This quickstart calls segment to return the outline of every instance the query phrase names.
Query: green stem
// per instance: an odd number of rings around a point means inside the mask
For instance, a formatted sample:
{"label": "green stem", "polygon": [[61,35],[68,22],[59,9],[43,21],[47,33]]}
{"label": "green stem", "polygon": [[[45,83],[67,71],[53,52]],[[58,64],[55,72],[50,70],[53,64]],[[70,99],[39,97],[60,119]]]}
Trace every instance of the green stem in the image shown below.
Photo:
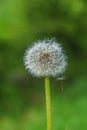
{"label": "green stem", "polygon": [[46,100],[46,104],[47,118],[47,130],[52,130],[52,126],[51,117],[51,103],[50,99],[51,101],[50,96],[50,82],[48,77],[45,77],[45,86]]}

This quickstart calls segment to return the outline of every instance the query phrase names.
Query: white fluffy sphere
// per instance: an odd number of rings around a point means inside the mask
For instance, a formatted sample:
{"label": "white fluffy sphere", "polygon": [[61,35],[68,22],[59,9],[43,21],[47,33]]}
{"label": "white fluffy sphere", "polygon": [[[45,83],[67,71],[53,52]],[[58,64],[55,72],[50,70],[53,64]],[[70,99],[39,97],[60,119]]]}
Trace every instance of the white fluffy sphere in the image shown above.
{"label": "white fluffy sphere", "polygon": [[65,54],[64,53],[60,44],[55,41],[56,40],[50,39],[52,40],[45,40],[34,43],[34,45],[30,48],[27,49],[25,54],[24,57],[24,63],[27,70],[33,75],[37,77],[47,77],[45,76],[51,77],[49,76],[55,77],[61,74],[65,71],[67,65],[66,58]]}

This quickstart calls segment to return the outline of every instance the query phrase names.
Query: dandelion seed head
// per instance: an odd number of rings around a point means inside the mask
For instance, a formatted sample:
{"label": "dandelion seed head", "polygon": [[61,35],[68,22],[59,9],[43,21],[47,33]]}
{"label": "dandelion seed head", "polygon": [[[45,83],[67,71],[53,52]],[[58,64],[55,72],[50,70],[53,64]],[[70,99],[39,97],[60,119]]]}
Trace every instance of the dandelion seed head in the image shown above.
{"label": "dandelion seed head", "polygon": [[62,49],[61,45],[58,43],[53,39],[49,40],[46,40],[35,42],[33,46],[32,47],[27,49],[24,57],[24,63],[27,70],[33,75],[37,77],[47,77],[45,76],[51,77],[49,76],[55,77],[61,74],[65,71],[67,65],[66,58],[64,51]]}

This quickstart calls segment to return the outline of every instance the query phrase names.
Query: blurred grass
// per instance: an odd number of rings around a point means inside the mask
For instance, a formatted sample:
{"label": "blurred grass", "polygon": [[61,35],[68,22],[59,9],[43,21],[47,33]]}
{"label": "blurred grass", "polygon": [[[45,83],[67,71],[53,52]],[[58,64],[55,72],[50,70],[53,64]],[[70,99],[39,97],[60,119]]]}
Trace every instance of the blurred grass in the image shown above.
{"label": "blurred grass", "polygon": [[87,15],[87,0],[75,0],[71,1],[67,0],[60,0],[62,1],[56,0],[57,1],[51,0],[31,0],[33,1],[27,0],[1,0],[0,3],[0,130],[46,130],[46,117],[45,108],[44,87],[44,83],[43,79],[38,79],[30,76],[26,71],[23,64],[23,58],[25,50],[30,45],[35,41],[40,39],[56,37],[58,42],[61,42],[63,47],[66,52],[67,57],[68,55],[68,67],[65,75],[66,77],[65,83],[63,81],[64,90],[62,93],[61,88],[61,83],[57,81],[52,80],[51,83],[52,110],[53,120],[53,130],[83,130],[87,129],[86,123],[87,117],[87,80],[86,82],[87,74]]}
{"label": "blurred grass", "polygon": [[[73,83],[72,86],[65,87],[63,93],[58,91],[52,87],[56,87],[52,84],[51,91],[52,107],[52,110],[53,130],[78,130],[87,129],[87,121],[86,123],[87,117],[87,96],[86,92],[87,92],[86,84],[86,80],[84,77]],[[45,104],[45,100],[43,94],[42,97],[42,103],[38,104],[36,103],[28,107],[18,116],[14,118],[13,118],[10,116],[5,116],[1,118],[0,123],[0,129],[3,130],[40,130],[45,130],[46,128],[46,121]],[[83,86],[83,90],[82,88]],[[32,96],[34,96],[33,94]]]}

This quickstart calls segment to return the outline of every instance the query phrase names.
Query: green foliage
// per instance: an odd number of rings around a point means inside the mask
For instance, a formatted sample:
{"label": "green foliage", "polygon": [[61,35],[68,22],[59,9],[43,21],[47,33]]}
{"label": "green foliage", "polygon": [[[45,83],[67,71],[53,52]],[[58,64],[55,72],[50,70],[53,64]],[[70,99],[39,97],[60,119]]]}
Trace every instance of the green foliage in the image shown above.
{"label": "green foliage", "polygon": [[[53,127],[54,129],[69,130],[81,130],[87,128],[86,123],[87,111],[86,113],[87,105],[86,101],[87,97],[86,93],[87,91],[86,85],[87,86],[86,80],[87,74],[87,41],[87,9],[86,4],[87,6],[87,0],[72,0],[74,1],[66,0],[34,0],[28,1],[30,0],[17,0],[13,1],[11,0],[5,1],[7,0],[1,0],[0,3],[0,118],[1,116],[0,125],[0,129],[3,130],[19,130],[26,129],[24,130],[33,129],[45,129],[45,112],[42,103],[44,99],[43,94],[44,96],[44,84],[43,79],[32,78],[26,71],[23,64],[23,56],[26,48],[36,40],[47,38],[51,38],[54,37],[61,42],[68,56],[68,66],[66,74],[66,78],[65,91],[64,89],[66,95],[61,96],[59,91],[59,95],[53,90],[52,96],[53,96]],[[53,83],[52,90],[56,85],[58,83]],[[36,108],[35,106],[39,107],[41,108]],[[28,107],[30,109],[27,111]],[[18,120],[18,122],[14,120]]]}
{"label": "green foliage", "polygon": [[[87,107],[87,97],[86,92],[87,90],[85,82],[86,82],[86,79],[82,78],[84,79],[78,79],[71,87],[66,89],[61,93],[59,95],[59,91],[55,91],[54,90],[53,88],[51,89],[51,93],[53,93],[52,97],[52,119],[53,125],[52,123],[53,130],[61,129],[62,130],[68,129],[71,130],[79,130],[86,129],[87,127],[87,122],[86,124],[87,116],[87,111],[86,113]],[[46,117],[45,108],[44,104],[45,104],[44,98],[44,102],[43,104],[39,104],[35,103],[32,105],[28,107],[27,107],[26,111],[23,111],[21,116],[17,117],[14,119],[11,117],[3,117],[1,121],[0,122],[0,128],[3,130],[30,130],[28,129],[37,130],[41,130],[39,129],[45,130],[46,128]],[[84,92],[81,91],[83,86],[84,90]],[[54,87],[56,86],[52,86]],[[85,95],[84,93],[85,91]],[[55,95],[54,93],[55,92]],[[53,91],[52,90],[53,89]]]}

